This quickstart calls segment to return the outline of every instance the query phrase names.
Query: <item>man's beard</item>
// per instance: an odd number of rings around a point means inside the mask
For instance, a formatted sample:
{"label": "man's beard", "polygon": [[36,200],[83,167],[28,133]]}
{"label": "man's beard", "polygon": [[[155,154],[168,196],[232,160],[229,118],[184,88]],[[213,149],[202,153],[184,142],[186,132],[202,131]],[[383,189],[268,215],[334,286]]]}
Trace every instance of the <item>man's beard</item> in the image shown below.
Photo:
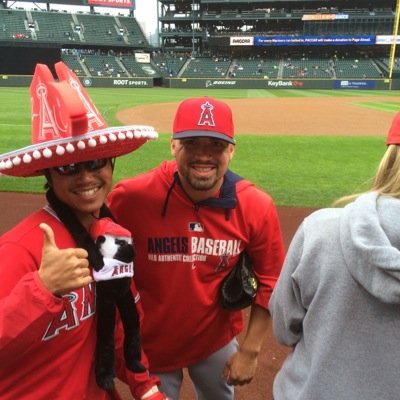
{"label": "man's beard", "polygon": [[186,179],[192,188],[199,191],[207,191],[211,189],[216,185],[217,181],[217,177],[213,176],[213,177],[206,178],[202,178],[194,177],[190,175],[186,177]]}

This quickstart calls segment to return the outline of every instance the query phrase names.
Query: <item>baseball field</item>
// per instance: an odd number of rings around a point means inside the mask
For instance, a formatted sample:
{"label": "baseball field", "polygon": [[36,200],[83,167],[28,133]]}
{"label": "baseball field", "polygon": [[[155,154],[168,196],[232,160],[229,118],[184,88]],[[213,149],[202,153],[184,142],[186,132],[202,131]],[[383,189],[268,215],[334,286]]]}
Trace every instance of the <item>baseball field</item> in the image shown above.
{"label": "baseball field", "polygon": [[[384,139],[394,113],[400,109],[400,99],[397,91],[341,90],[334,91],[314,90],[234,90],[225,89],[191,90],[158,88],[148,89],[112,89],[94,88],[88,90],[94,102],[111,126],[129,123],[154,125],[160,134],[158,140],[147,144],[136,152],[118,159],[115,179],[144,171],[158,164],[162,159],[170,158],[168,142],[171,134],[173,116],[178,102],[187,97],[207,95],[226,100],[233,107],[237,138],[237,151],[231,167],[240,174],[252,180],[272,195],[278,205],[314,207],[328,206],[336,197],[361,189],[366,186],[384,149]],[[30,105],[28,88],[0,88],[2,103],[0,127],[0,153],[5,152],[30,144]],[[42,189],[42,179],[19,179],[4,177],[1,182],[1,191],[41,193]]]}
{"label": "baseball field", "polygon": [[[188,97],[209,95],[224,100],[233,108],[237,143],[236,154],[231,166],[234,171],[253,181],[260,187],[270,193],[278,207],[285,243],[287,247],[297,227],[303,218],[315,209],[328,206],[337,198],[345,194],[361,191],[367,188],[385,148],[385,138],[395,113],[400,110],[399,91],[340,90],[336,91],[312,90],[190,90],[157,88],[149,89],[96,89],[88,90],[94,102],[110,125],[146,124],[155,126],[160,135],[158,140],[147,144],[132,154],[118,159],[114,176],[116,181],[125,176],[137,174],[156,165],[163,159],[171,158],[168,145],[171,133],[172,121],[178,102]],[[0,88],[2,103],[0,126],[0,154],[30,144],[30,108],[28,88]],[[43,191],[43,178],[15,178],[2,176],[0,182],[1,234],[34,209],[44,204]],[[251,384],[237,389],[237,400],[264,400],[270,398],[273,378],[289,350],[277,345],[269,328],[255,379]],[[194,399],[190,385],[186,383],[180,400]],[[125,400],[129,398],[122,385]]]}

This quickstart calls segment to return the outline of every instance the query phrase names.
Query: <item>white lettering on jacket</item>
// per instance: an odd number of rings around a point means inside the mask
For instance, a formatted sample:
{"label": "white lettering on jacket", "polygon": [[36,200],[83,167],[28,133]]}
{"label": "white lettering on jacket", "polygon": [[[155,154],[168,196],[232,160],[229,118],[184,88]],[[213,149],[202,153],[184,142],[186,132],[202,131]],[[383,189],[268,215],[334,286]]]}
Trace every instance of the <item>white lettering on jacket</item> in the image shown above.
{"label": "white lettering on jacket", "polygon": [[209,238],[195,237],[191,237],[191,252],[198,254],[203,254],[215,256],[219,256],[228,254],[231,255],[235,255],[240,253],[240,240],[222,240]]}

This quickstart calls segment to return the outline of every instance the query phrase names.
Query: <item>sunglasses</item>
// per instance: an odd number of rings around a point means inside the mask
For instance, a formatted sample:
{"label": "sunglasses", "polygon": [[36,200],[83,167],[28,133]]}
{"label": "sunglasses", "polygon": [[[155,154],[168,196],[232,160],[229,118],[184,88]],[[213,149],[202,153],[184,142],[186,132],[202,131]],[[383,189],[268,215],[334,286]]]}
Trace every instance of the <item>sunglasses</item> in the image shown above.
{"label": "sunglasses", "polygon": [[105,167],[110,159],[107,158],[103,158],[101,159],[93,160],[85,162],[75,163],[70,164],[53,168],[53,170],[62,176],[70,176],[79,174],[83,169],[90,172],[99,170]]}

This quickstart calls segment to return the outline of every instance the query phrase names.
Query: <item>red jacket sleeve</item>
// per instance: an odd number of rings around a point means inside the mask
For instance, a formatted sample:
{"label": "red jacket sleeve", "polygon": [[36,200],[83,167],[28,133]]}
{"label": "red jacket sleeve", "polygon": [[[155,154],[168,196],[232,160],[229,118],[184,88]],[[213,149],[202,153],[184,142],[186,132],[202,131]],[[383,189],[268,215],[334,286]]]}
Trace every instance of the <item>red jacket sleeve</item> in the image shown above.
{"label": "red jacket sleeve", "polygon": [[0,247],[0,276],[3,276],[0,280],[0,359],[5,360],[13,355],[17,351],[20,355],[21,349],[28,349],[31,343],[42,339],[43,332],[54,316],[62,310],[63,299],[53,295],[44,287],[39,278],[35,264],[30,254],[21,246],[14,244],[8,244]]}

